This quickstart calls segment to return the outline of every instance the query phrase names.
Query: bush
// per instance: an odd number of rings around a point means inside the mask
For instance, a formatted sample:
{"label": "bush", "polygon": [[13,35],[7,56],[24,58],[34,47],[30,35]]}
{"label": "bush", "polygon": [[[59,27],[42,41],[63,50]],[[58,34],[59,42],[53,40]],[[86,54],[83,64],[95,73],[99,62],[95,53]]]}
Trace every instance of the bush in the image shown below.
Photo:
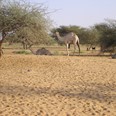
{"label": "bush", "polygon": [[19,54],[27,54],[25,55],[30,54],[32,53],[29,52],[24,50],[22,51],[15,51],[12,53]]}

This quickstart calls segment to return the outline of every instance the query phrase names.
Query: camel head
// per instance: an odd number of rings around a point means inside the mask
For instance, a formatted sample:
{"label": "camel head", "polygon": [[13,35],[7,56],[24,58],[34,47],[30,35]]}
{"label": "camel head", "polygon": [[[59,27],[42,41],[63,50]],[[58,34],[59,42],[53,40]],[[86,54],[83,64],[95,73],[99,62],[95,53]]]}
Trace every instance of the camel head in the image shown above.
{"label": "camel head", "polygon": [[59,32],[54,33],[57,35],[59,35]]}

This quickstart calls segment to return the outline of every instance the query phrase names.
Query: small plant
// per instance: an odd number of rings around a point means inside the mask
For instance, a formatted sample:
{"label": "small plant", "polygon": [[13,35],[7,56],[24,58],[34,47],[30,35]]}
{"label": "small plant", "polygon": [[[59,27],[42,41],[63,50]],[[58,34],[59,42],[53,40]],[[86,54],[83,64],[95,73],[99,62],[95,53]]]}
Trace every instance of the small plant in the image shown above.
{"label": "small plant", "polygon": [[55,50],[54,55],[59,55],[59,53],[60,52],[56,51]]}
{"label": "small plant", "polygon": [[22,51],[15,51],[12,53],[19,54],[27,54],[25,55],[30,54],[32,53],[29,52],[24,50]]}

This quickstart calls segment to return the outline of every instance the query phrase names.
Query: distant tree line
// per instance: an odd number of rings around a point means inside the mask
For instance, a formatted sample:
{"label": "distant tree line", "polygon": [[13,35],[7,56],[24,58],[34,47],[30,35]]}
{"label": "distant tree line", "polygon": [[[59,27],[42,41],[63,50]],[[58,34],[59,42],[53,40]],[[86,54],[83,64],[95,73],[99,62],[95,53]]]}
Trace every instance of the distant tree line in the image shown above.
{"label": "distant tree line", "polygon": [[89,50],[92,46],[96,46],[96,45],[100,46],[101,50],[102,51],[110,49],[111,50],[115,51],[116,49],[116,20],[110,20],[108,19],[102,23],[96,24],[95,25],[90,27],[91,28],[85,28],[78,26],[73,25],[72,27],[72,25],[68,26],[61,26],[57,28],[52,29],[52,34],[53,36],[56,31],[60,32],[61,35],[64,35],[70,32],[74,32],[78,35],[80,39],[80,43],[85,45],[89,45]]}

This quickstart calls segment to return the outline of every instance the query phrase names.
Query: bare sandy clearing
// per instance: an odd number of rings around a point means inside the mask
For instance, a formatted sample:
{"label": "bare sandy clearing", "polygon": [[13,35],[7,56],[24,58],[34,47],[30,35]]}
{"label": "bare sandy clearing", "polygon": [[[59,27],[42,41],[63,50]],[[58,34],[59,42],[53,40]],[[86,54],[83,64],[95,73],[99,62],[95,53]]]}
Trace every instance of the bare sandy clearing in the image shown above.
{"label": "bare sandy clearing", "polygon": [[69,115],[74,116],[95,116],[93,115],[100,116],[116,116],[116,60],[105,57],[78,57],[56,56],[45,56],[23,55],[4,55],[0,60],[0,116],[6,116],[4,115],[13,116],[48,116],[65,116]]}

